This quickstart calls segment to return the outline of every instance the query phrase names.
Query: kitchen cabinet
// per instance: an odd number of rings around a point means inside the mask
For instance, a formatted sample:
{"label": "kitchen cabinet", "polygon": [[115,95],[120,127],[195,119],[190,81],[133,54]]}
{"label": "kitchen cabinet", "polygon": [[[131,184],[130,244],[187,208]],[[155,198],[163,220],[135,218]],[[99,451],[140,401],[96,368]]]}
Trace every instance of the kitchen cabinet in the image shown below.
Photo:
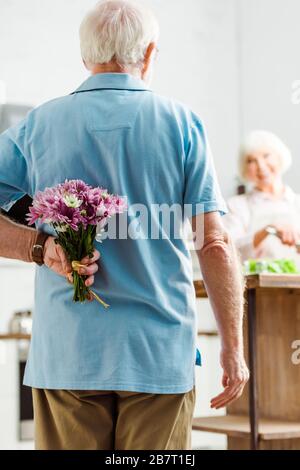
{"label": "kitchen cabinet", "polygon": [[[245,354],[251,373],[251,378],[242,397],[227,407],[227,416],[195,418],[193,424],[193,430],[220,433],[228,436],[228,449],[232,450],[249,449],[274,449],[279,450],[300,448],[300,366],[296,349],[300,342],[300,275],[261,274],[247,277],[244,330]],[[195,281],[196,295],[205,297],[205,285],[200,281]]]}

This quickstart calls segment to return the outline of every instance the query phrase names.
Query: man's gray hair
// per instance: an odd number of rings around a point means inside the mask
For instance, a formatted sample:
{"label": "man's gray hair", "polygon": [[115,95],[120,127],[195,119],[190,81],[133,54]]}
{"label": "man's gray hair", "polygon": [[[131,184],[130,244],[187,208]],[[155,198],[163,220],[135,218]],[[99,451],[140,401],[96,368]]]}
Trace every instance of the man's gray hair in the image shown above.
{"label": "man's gray hair", "polygon": [[142,66],[145,53],[150,43],[158,40],[159,32],[159,28],[157,20],[152,11],[144,5],[135,2],[124,0],[105,0],[100,2],[86,15],[81,24],[80,29],[80,41],[82,57],[87,64],[104,64],[114,59],[121,66],[125,68],[128,66],[140,67]]}

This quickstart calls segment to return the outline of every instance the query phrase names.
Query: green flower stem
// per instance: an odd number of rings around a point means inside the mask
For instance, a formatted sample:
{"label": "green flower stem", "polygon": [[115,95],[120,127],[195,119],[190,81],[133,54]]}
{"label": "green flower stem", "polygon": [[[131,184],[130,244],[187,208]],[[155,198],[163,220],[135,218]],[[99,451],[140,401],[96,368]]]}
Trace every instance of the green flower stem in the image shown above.
{"label": "green flower stem", "polygon": [[74,290],[73,301],[76,302],[83,302],[86,300],[89,290],[87,286],[85,285],[85,281],[87,278],[87,276],[79,275],[77,271],[73,270],[73,278]]}
{"label": "green flower stem", "polygon": [[[61,245],[65,252],[70,262],[76,261],[80,264],[80,260],[87,256],[91,258],[93,257],[94,246],[94,242],[96,234],[96,225],[88,225],[85,231],[82,224],[77,232],[71,229],[70,228],[63,232],[56,230],[57,236],[55,242]],[[86,301],[88,297],[92,294],[96,300],[106,308],[109,306],[94,292],[85,285],[85,282],[88,276],[79,274],[77,270],[73,269],[72,273],[73,279],[73,286],[74,290],[73,297],[73,301],[82,303]],[[56,229],[55,224],[54,227]]]}

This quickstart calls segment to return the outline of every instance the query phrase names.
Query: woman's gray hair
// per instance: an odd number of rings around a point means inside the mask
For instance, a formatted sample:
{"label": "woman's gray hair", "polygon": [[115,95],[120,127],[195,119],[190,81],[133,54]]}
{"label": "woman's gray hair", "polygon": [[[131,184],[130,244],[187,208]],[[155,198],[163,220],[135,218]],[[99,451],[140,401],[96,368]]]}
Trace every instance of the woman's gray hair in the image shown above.
{"label": "woman's gray hair", "polygon": [[140,67],[142,66],[145,53],[150,43],[158,41],[159,31],[159,27],[157,19],[149,8],[144,5],[125,0],[105,0],[100,2],[86,15],[81,24],[80,29],[80,44],[82,57],[86,64],[104,64],[114,59],[121,66],[125,68],[128,66]]}
{"label": "woman's gray hair", "polygon": [[283,173],[288,170],[292,162],[292,158],[291,153],[289,149],[279,137],[272,133],[267,131],[261,130],[255,130],[250,133],[246,138],[241,146],[240,150],[239,163],[239,173],[242,180],[246,181],[246,161],[247,157],[263,150],[267,149],[275,153],[279,156],[281,163],[281,172]]}

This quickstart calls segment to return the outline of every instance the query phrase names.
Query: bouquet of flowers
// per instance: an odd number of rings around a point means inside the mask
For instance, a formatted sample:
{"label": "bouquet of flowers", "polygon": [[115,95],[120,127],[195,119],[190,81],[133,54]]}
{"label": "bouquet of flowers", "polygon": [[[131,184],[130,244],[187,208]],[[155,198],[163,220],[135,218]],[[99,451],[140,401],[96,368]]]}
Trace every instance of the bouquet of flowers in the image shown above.
{"label": "bouquet of flowers", "polygon": [[88,298],[90,293],[105,307],[109,306],[98,295],[85,285],[86,276],[78,274],[78,269],[83,266],[77,261],[87,256],[92,258],[94,248],[93,244],[97,233],[97,226],[102,233],[110,217],[127,209],[125,198],[108,193],[106,189],[99,187],[91,187],[81,180],[66,180],[62,184],[37,192],[25,220],[32,226],[37,220],[49,224],[54,228],[57,235],[55,242],[62,246],[68,259],[71,263],[73,271],[74,297],[73,302],[83,302]]}

